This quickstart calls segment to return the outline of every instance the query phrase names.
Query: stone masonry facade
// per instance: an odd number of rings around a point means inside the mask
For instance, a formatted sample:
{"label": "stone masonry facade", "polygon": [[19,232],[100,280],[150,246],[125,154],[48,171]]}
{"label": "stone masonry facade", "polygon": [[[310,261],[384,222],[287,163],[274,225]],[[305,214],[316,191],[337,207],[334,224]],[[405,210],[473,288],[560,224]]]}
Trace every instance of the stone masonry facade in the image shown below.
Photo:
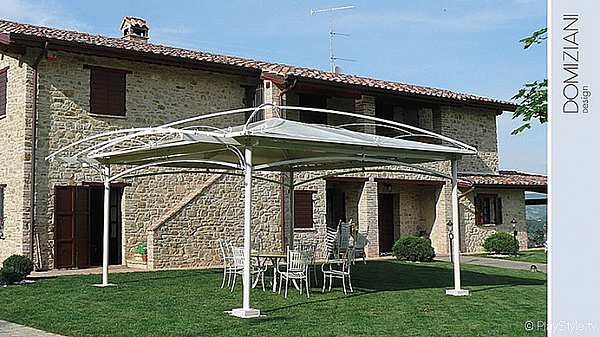
{"label": "stone masonry facade", "polygon": [[[102,181],[100,174],[92,169],[72,166],[57,161],[47,162],[44,157],[72,142],[98,133],[125,128],[150,126],[208,113],[243,107],[244,87],[248,80],[241,76],[63,52],[53,52],[39,63],[38,90],[38,133],[35,208],[35,255],[40,268],[54,268],[54,190],[56,186],[69,186]],[[235,176],[217,176],[210,174],[178,174],[137,178],[127,181],[122,202],[122,263],[127,264],[131,257],[130,249],[141,242],[148,246],[148,268],[154,269],[220,265],[218,238],[228,238],[240,245],[242,241],[243,207],[243,178]],[[364,179],[346,186],[346,213],[368,237],[367,256],[378,256],[378,193],[396,193],[400,196],[395,204],[395,238],[422,230],[427,231],[438,254],[446,254],[448,250],[446,222],[450,219],[450,184],[448,180],[415,173],[382,172],[378,173],[357,173],[347,176]],[[31,179],[31,122],[33,95],[33,59],[41,51],[30,48],[20,62],[14,55],[1,54],[0,68],[9,67],[7,117],[0,119],[0,184],[6,184],[5,207],[5,239],[0,241],[0,261],[11,254],[30,254],[29,195]],[[266,250],[281,250],[294,232],[294,241],[313,242],[323,251],[326,226],[326,199],[327,179],[318,179],[296,188],[314,191],[313,229],[290,229],[289,194],[285,188],[266,182],[257,182],[253,195],[255,204],[253,220],[254,243]],[[440,121],[434,119],[432,109],[419,110],[419,125],[477,147],[480,154],[460,161],[460,172],[498,173],[496,110],[458,106],[440,106]],[[95,116],[89,113],[90,65],[127,70],[126,105],[126,117]],[[485,237],[495,231],[508,229],[506,224],[494,227],[475,226],[473,212],[473,194],[462,199],[461,209],[464,252],[479,251]],[[327,99],[328,108],[370,115],[375,115],[375,97],[363,94],[358,99],[335,97]],[[505,222],[515,217],[524,227],[524,192],[517,190],[498,191],[504,201]],[[290,105],[298,105],[298,97],[292,91],[285,94],[273,83],[264,80],[264,101]],[[440,182],[436,187],[403,186],[400,180],[425,180]],[[451,164],[443,162],[423,165],[449,174]],[[222,122],[230,126],[244,122],[243,115]],[[313,173],[295,173],[294,180],[310,179]],[[268,177],[275,180],[290,179],[285,174],[273,173]],[[526,246],[526,228],[521,226],[521,245]],[[343,118],[331,118],[330,124],[344,123]],[[364,132],[374,132],[374,128],[366,126]],[[294,111],[285,116],[294,119]]]}

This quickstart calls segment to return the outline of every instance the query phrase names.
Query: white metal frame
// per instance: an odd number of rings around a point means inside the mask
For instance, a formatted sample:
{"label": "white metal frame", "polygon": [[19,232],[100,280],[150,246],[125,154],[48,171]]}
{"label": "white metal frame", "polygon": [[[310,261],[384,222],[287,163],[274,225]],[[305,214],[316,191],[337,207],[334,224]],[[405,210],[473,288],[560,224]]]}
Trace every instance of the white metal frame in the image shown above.
{"label": "white metal frame", "polygon": [[[468,291],[461,289],[460,281],[458,196],[457,183],[457,161],[462,154],[473,154],[477,152],[475,148],[459,141],[416,127],[371,116],[332,110],[301,107],[280,106],[267,103],[258,107],[231,110],[197,116],[169,123],[156,127],[126,129],[106,132],[77,141],[62,148],[49,155],[46,159],[50,161],[61,159],[68,163],[74,162],[100,171],[104,179],[104,215],[102,283],[97,286],[105,287],[111,285],[108,281],[108,242],[110,183],[115,180],[142,176],[184,173],[206,173],[217,172],[221,174],[242,175],[234,171],[242,171],[245,183],[244,242],[243,304],[242,308],[232,310],[232,314],[239,317],[257,317],[261,311],[250,307],[250,255],[252,204],[252,179],[258,179],[280,184],[280,182],[253,174],[253,172],[280,170],[289,172],[291,177],[289,185],[290,201],[289,206],[293,208],[293,187],[330,176],[358,173],[388,171],[407,172],[434,176],[452,180],[452,219],[455,233],[453,246],[454,264],[454,289],[448,290],[446,294],[459,296],[466,295]],[[326,125],[325,127],[342,129],[360,126],[384,127],[404,133],[395,138],[423,137],[432,138],[447,143],[458,152],[452,160],[452,175],[396,160],[355,156],[328,156],[305,159],[293,159],[258,165],[253,165],[253,147],[248,145],[222,143],[222,151],[231,151],[237,159],[237,163],[209,160],[186,159],[184,155],[160,156],[153,158],[151,162],[139,164],[114,174],[110,166],[101,164],[101,157],[109,155],[117,155],[138,150],[150,150],[162,144],[172,144],[173,140],[185,142],[185,136],[199,136],[220,139],[226,135],[230,137],[242,136],[251,137],[255,131],[265,131],[261,129],[254,129],[251,122],[256,114],[268,108],[279,116],[283,110],[292,110],[300,112],[317,112],[361,119],[370,121],[366,123],[349,123],[336,126]],[[293,179],[294,170],[289,165],[346,160],[351,163],[345,172],[327,173],[294,184]],[[209,125],[187,125],[209,119],[252,112],[241,128],[219,128]],[[143,174],[135,173],[146,169],[167,166],[182,168],[184,164],[211,167],[203,170],[178,170],[154,172]],[[381,169],[376,166],[402,166],[411,170]],[[379,140],[387,137],[376,136],[373,141],[376,146]],[[69,150],[75,150],[79,147],[84,148],[68,156]],[[315,170],[308,167],[299,167],[299,170]],[[293,246],[293,234],[288,243]],[[218,172],[214,167],[222,168]]]}

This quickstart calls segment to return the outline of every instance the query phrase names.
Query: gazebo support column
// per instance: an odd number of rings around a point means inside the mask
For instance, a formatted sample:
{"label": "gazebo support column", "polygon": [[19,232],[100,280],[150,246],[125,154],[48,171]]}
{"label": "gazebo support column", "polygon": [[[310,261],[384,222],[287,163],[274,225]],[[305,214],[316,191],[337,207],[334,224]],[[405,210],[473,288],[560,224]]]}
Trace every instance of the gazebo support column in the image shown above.
{"label": "gazebo support column", "polygon": [[465,289],[461,289],[460,262],[460,235],[458,193],[458,160],[454,158],[451,162],[452,180],[452,191],[451,195],[452,207],[452,222],[454,235],[452,248],[454,273],[454,288],[445,290],[447,295],[456,296],[465,296],[469,295],[469,291]]}
{"label": "gazebo support column", "polygon": [[290,217],[289,234],[289,238],[288,245],[292,250],[294,246],[294,230],[295,226],[294,199],[294,172],[290,170],[289,175],[289,189],[288,187],[289,195],[289,211]]}
{"label": "gazebo support column", "polygon": [[252,175],[253,171],[252,160],[252,147],[245,147],[245,182],[244,217],[244,259],[243,282],[243,304],[242,308],[233,309],[231,313],[234,316],[245,318],[260,317],[260,310],[250,308],[250,291],[252,287],[250,277],[251,245],[251,231],[252,209]]}
{"label": "gazebo support column", "polygon": [[110,175],[111,173],[109,165],[103,168],[104,174],[104,188],[103,221],[103,246],[102,253],[103,251],[102,270],[102,284],[96,284],[95,286],[99,287],[103,287],[114,286],[114,284],[108,283],[108,276],[109,254],[109,236],[110,214]]}

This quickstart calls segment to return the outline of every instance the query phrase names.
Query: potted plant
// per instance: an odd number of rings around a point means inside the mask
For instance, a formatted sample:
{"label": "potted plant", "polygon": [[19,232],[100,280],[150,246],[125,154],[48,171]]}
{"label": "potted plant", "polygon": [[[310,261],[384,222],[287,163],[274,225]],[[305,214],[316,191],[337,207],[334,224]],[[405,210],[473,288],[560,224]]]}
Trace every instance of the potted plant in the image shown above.
{"label": "potted plant", "polygon": [[140,262],[147,263],[147,250],[146,245],[142,243],[138,243],[138,244],[131,248],[130,252],[131,252],[133,256],[133,260],[136,262]]}

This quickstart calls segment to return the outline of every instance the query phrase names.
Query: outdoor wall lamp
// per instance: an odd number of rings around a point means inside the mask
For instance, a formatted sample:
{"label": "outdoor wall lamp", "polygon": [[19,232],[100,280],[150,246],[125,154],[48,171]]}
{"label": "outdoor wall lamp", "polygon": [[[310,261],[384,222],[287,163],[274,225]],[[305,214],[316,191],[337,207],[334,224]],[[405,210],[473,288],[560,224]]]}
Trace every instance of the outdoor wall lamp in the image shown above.
{"label": "outdoor wall lamp", "polygon": [[513,230],[514,243],[515,243],[514,255],[517,256],[519,248],[518,243],[517,237],[518,233],[516,225],[517,225],[517,221],[515,217],[513,217],[511,221],[512,226]]}

